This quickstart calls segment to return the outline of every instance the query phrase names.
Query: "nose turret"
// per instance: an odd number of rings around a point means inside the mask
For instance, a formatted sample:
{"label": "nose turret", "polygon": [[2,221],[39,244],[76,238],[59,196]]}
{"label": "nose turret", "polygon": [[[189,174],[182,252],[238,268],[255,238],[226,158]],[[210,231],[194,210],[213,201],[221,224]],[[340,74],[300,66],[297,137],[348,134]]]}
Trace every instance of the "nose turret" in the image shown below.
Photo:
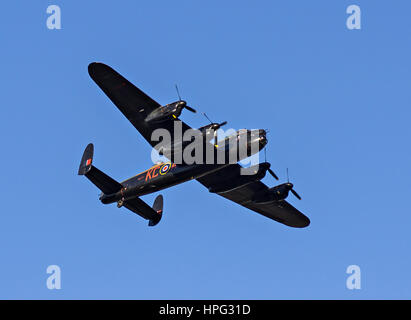
{"label": "nose turret", "polygon": [[262,149],[268,142],[266,135],[267,134],[266,130],[262,129],[259,129],[258,133],[259,135],[259,140],[260,148]]}

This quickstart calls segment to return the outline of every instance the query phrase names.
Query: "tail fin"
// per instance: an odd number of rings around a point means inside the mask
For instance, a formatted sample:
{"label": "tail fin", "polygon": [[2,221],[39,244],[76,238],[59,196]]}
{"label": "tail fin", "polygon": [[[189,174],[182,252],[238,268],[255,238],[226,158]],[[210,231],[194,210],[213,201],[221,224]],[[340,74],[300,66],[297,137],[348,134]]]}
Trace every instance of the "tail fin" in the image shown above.
{"label": "tail fin", "polygon": [[79,168],[78,173],[78,175],[84,175],[88,172],[90,171],[92,164],[94,149],[94,147],[92,143],[91,143],[89,144],[88,144],[83,154]]}
{"label": "tail fin", "polygon": [[105,194],[110,194],[114,193],[118,191],[122,188],[122,185],[92,165],[94,149],[93,144],[90,143],[86,148],[83,154],[79,168],[78,175],[84,175]]}
{"label": "tail fin", "polygon": [[158,224],[162,217],[163,209],[163,197],[162,195],[158,195],[154,201],[152,209],[156,212],[158,216],[155,218],[150,220],[149,222],[149,226],[154,226],[157,224]]}

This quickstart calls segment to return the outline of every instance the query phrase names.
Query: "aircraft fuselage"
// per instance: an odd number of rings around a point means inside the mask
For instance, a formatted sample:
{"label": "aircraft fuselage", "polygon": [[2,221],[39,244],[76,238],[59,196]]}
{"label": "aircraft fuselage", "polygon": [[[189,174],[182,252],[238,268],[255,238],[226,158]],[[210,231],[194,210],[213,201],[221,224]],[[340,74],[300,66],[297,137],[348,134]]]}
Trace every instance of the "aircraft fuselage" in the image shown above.
{"label": "aircraft fuselage", "polygon": [[126,200],[158,191],[194,179],[221,169],[230,164],[212,165],[203,164],[184,165],[177,165],[170,162],[166,162],[155,165],[149,169],[133,177],[122,182],[123,188],[119,191],[113,194],[101,194],[100,199],[102,203],[107,204],[117,202],[121,200]]}
{"label": "aircraft fuselage", "polygon": [[[123,187],[117,192],[110,194],[101,193],[100,198],[103,204],[107,204],[127,200],[154,192],[194,179],[196,179],[219,170],[242,159],[238,153],[238,148],[233,148],[233,143],[238,144],[238,138],[233,140],[228,137],[224,141],[221,147],[217,148],[224,154],[224,161],[219,163],[219,158],[218,151],[213,155],[212,164],[208,164],[208,162],[178,165],[171,162],[160,163],[137,175],[120,183]],[[249,153],[257,152],[264,148],[267,142],[265,130],[259,130],[257,135],[252,136],[249,131],[237,134],[237,138],[243,135],[247,138],[247,152],[241,156],[245,157],[252,156]],[[232,161],[233,157],[236,160]]]}

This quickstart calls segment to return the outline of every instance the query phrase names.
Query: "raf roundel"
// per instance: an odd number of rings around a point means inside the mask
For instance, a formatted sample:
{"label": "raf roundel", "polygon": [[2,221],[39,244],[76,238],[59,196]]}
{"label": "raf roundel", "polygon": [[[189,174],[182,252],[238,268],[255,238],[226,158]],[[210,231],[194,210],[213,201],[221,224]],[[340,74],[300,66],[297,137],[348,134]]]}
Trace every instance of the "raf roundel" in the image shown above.
{"label": "raf roundel", "polygon": [[159,172],[161,175],[165,175],[170,169],[171,168],[171,164],[169,163],[165,163],[167,164],[163,164],[160,169]]}

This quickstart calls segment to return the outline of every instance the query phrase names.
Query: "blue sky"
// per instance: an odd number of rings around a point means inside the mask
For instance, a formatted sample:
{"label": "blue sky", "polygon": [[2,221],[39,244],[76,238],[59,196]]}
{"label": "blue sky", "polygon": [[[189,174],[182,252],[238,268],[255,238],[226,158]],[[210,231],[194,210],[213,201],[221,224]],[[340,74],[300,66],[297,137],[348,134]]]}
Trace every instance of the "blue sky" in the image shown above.
{"label": "blue sky", "polygon": [[[94,1],[20,1],[3,2],[1,13],[2,108],[0,129],[3,140],[0,230],[1,255],[0,274],[0,298],[43,299],[372,299],[411,298],[410,215],[410,88],[411,25],[409,1],[219,1],[121,1],[117,3]],[[311,225],[305,229],[288,228],[210,193],[195,180],[164,191],[165,209],[163,220],[154,228],[148,228],[146,221],[124,209],[102,205],[98,200],[98,189],[76,173],[83,150],[90,141],[95,144],[95,165],[120,181],[150,167],[150,147],[87,75],[87,65],[93,61],[100,61],[110,65],[162,104],[177,100],[174,85],[178,83],[182,95],[190,104],[216,121],[227,120],[232,128],[269,128],[268,159],[283,182],[287,166],[296,190],[304,197],[301,202],[290,196],[290,202],[311,218]],[[349,4],[358,4],[362,11],[362,30],[348,30],[346,9]],[[59,264],[62,274],[62,290],[47,290],[46,267]],[[62,13],[62,30],[48,30],[46,8],[51,4],[60,5]],[[361,266],[362,290],[348,290],[346,268],[353,264]],[[184,112],[181,118],[195,128],[208,123],[201,115]],[[276,182],[268,175],[263,181],[272,186]],[[155,194],[142,198],[152,204]]]}

